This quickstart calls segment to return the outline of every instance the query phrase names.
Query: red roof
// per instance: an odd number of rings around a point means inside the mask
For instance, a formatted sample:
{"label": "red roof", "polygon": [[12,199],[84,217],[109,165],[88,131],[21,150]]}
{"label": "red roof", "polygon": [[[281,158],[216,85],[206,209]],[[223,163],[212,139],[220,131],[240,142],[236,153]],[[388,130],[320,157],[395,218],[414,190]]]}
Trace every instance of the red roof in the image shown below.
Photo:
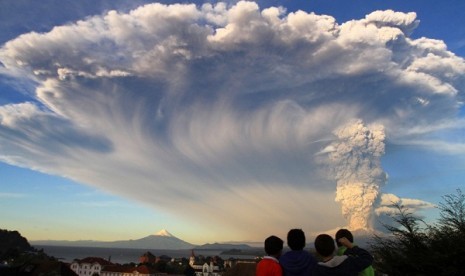
{"label": "red roof", "polygon": [[110,265],[114,264],[109,261],[99,257],[86,257],[86,258],[76,261],[80,264],[85,263],[90,263],[92,264],[97,263],[103,266],[104,265]]}
{"label": "red roof", "polygon": [[151,269],[148,267],[144,265],[140,265],[142,266],[138,266],[135,270],[140,273],[147,274],[151,274],[149,273],[153,272],[153,269]]}
{"label": "red roof", "polygon": [[150,252],[148,251],[144,253],[141,257],[143,256],[156,257]]}

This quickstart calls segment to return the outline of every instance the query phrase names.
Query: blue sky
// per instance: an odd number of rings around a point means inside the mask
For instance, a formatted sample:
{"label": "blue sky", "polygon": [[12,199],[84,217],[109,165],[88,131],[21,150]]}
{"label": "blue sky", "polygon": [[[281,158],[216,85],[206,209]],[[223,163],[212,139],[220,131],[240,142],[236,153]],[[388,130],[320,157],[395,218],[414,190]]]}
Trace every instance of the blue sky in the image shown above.
{"label": "blue sky", "polygon": [[398,201],[432,220],[438,213],[433,206],[462,186],[465,170],[464,152],[465,30],[460,12],[465,8],[464,1],[356,1],[338,0],[231,2],[197,2],[166,6],[176,1],[162,1],[160,6],[148,1],[46,1],[9,1],[0,3],[0,210],[1,228],[20,231],[28,240],[114,240],[135,239],[166,229],[181,239],[197,244],[221,241],[260,241],[272,233],[284,237],[289,228],[298,227],[311,234],[328,231],[339,227],[376,228],[390,211],[389,202]]}

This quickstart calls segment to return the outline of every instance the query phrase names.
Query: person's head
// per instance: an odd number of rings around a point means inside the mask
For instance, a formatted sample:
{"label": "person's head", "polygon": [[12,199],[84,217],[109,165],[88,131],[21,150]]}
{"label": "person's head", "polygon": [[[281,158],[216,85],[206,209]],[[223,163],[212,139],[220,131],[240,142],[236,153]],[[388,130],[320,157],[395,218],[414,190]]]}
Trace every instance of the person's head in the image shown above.
{"label": "person's head", "polygon": [[326,234],[321,234],[316,237],[314,244],[317,253],[323,257],[328,257],[333,255],[335,250],[335,246],[334,241],[332,237]]}
{"label": "person's head", "polygon": [[266,238],[264,243],[265,251],[268,254],[266,255],[274,256],[278,256],[281,254],[283,247],[283,239],[282,241],[279,237],[273,236],[269,236],[271,237]]}
{"label": "person's head", "polygon": [[305,246],[306,241],[304,232],[300,229],[292,229],[288,232],[287,239],[287,243],[289,247],[293,250],[303,250],[303,249]]}
{"label": "person's head", "polygon": [[335,239],[338,247],[342,246],[338,240],[343,237],[347,238],[352,244],[354,240],[352,234],[349,230],[345,229],[341,229],[336,232]]}

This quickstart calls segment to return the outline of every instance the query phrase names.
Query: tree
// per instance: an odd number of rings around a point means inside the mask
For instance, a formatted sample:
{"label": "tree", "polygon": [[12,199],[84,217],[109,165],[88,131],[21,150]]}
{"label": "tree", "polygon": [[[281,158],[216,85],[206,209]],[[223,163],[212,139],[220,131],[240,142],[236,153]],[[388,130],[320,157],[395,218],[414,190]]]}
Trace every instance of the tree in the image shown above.
{"label": "tree", "polygon": [[440,217],[436,226],[430,233],[431,247],[430,249],[434,256],[434,261],[441,263],[441,268],[443,275],[465,275],[465,196],[459,188],[456,194],[447,195],[443,197],[444,201],[445,202],[439,203],[438,208],[440,211]]}
{"label": "tree", "polygon": [[422,223],[428,227],[421,219],[415,216],[399,203],[391,205],[397,210],[397,215],[393,216],[393,219],[399,226],[383,225],[391,233],[391,237],[382,237],[376,234],[371,245],[372,252],[375,258],[374,266],[376,270],[380,271],[389,275],[425,275],[427,272],[423,263],[428,248],[427,241],[427,237],[420,225]]}
{"label": "tree", "polygon": [[[393,205],[397,210],[397,214],[393,218],[398,225],[396,226],[385,225],[386,229],[392,234],[388,237],[375,236],[371,245],[372,252],[375,258],[374,268],[380,272],[390,275],[465,275],[465,195],[458,189],[456,195],[447,195],[443,197],[444,201],[437,206],[440,211],[440,218],[437,223],[432,226],[426,224],[403,206],[398,204]],[[421,223],[425,226],[421,228]]]}

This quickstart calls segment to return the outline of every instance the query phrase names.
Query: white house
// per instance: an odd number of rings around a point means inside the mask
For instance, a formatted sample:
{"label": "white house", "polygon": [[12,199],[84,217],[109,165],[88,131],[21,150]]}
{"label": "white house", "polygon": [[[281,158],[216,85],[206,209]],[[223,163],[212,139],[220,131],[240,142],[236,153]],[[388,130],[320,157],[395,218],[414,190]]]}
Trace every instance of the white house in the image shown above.
{"label": "white house", "polygon": [[76,260],[72,262],[70,266],[73,271],[80,276],[85,276],[100,275],[102,268],[107,265],[112,265],[112,263],[102,258],[94,257],[88,257],[81,260]]}
{"label": "white house", "polygon": [[222,275],[220,272],[219,267],[213,264],[213,262],[210,262],[210,264],[204,263],[202,266],[201,271],[197,271],[197,270],[194,266],[194,270],[196,270],[196,276],[218,276]]}
{"label": "white house", "polygon": [[189,265],[194,269],[195,273],[196,276],[221,276],[222,274],[220,271],[219,266],[215,265],[211,260],[209,264],[205,262],[201,262],[197,261],[193,250],[189,261]]}

